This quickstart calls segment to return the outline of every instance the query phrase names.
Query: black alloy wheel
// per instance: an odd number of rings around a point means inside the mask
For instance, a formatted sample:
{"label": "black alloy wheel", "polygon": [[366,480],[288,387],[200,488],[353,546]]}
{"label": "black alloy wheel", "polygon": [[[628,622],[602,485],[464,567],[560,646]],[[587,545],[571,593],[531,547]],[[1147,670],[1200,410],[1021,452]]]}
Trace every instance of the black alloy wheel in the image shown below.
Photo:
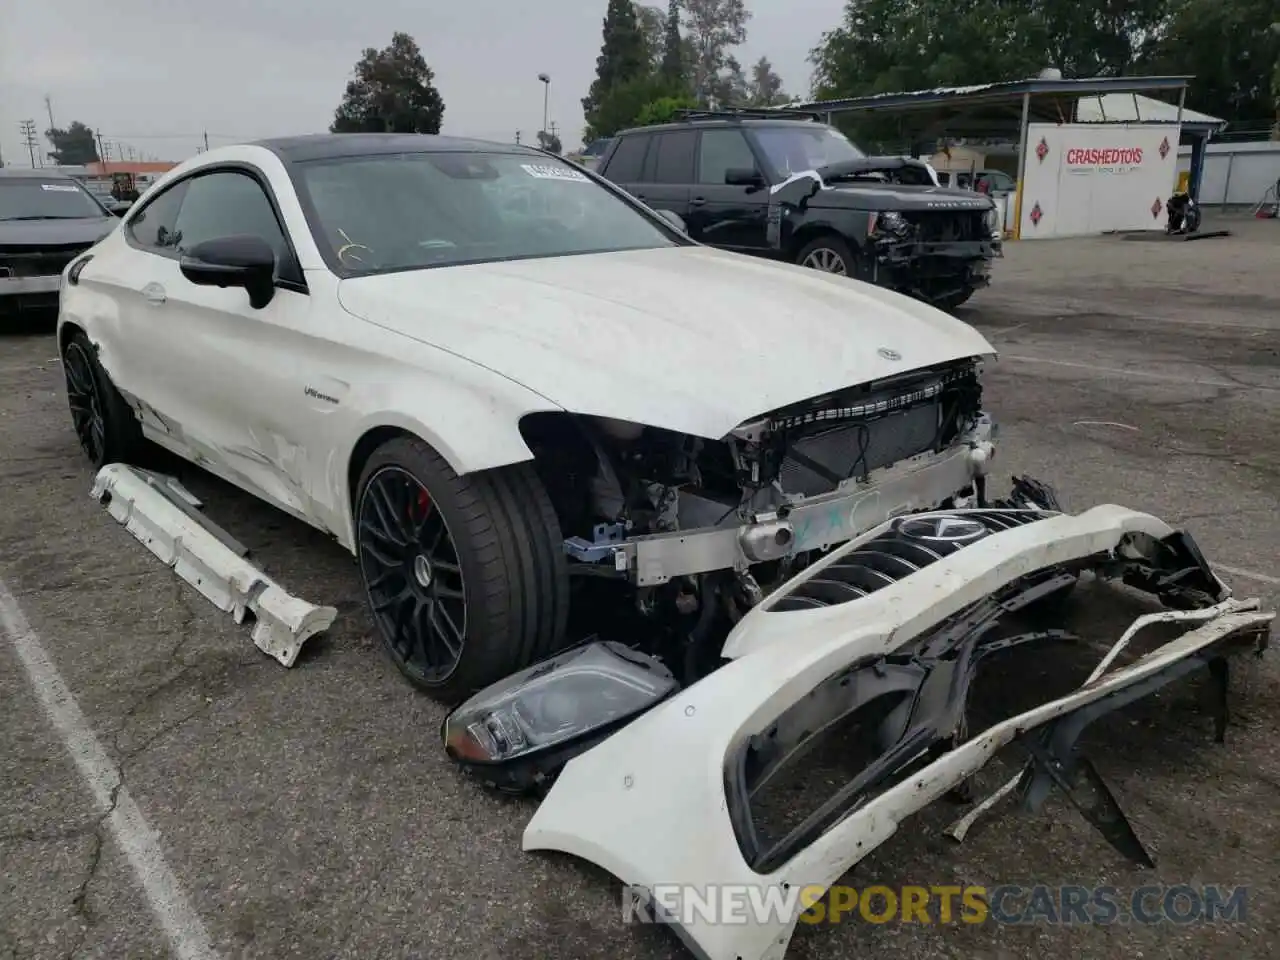
{"label": "black alloy wheel", "polygon": [[425,486],[404,468],[391,465],[380,468],[366,483],[357,510],[358,555],[369,603],[387,648],[401,670],[424,685],[438,685],[448,680],[458,666],[467,633],[467,593],[458,550],[444,517]]}
{"label": "black alloy wheel", "polygon": [[63,364],[67,393],[74,429],[82,450],[93,464],[100,465],[105,461],[106,433],[103,398],[93,362],[81,342],[73,339],[64,353]]}

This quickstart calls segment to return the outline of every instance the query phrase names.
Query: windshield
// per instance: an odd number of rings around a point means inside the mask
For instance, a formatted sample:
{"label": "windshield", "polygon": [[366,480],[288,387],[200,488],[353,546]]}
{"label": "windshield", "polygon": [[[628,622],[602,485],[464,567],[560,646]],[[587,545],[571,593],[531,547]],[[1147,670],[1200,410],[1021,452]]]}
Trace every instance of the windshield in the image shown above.
{"label": "windshield", "polygon": [[754,131],[759,144],[765,151],[775,169],[784,175],[789,175],[817,169],[835,163],[861,159],[867,156],[839,131],[829,126],[815,125],[811,127],[761,127]]}
{"label": "windshield", "polygon": [[19,177],[0,177],[0,221],[102,218],[108,215],[86,190],[72,180],[23,176]]}
{"label": "windshield", "polygon": [[566,162],[549,157],[495,153],[415,153],[301,162],[299,184],[309,201],[311,226],[327,259],[343,274],[363,274],[471,263],[674,246],[675,236]]}

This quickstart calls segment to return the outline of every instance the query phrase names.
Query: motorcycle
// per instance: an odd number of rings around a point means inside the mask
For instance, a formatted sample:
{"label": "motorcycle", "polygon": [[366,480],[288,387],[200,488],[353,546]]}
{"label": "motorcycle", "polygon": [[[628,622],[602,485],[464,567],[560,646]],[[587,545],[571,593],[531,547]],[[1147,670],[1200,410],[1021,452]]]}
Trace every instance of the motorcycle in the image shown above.
{"label": "motorcycle", "polygon": [[1198,203],[1188,192],[1180,191],[1169,197],[1166,203],[1166,209],[1168,216],[1166,227],[1166,234],[1187,234],[1196,232],[1199,228],[1201,223],[1201,210]]}

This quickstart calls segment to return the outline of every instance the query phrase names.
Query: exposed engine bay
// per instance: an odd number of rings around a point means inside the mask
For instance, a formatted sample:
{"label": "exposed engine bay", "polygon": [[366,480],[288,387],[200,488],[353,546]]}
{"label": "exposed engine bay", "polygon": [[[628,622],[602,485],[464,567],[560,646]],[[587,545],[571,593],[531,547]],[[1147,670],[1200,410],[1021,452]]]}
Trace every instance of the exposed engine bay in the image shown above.
{"label": "exposed engine bay", "polygon": [[619,581],[636,587],[637,606],[644,614],[703,614],[711,590],[720,594],[731,622],[818,555],[896,514],[939,507],[984,503],[985,468],[994,452],[994,426],[982,412],[978,362],[971,359],[852,387],[769,412],[740,425],[721,440],[712,441],[635,424],[597,418],[531,417],[522,425],[560,521],[572,575]]}

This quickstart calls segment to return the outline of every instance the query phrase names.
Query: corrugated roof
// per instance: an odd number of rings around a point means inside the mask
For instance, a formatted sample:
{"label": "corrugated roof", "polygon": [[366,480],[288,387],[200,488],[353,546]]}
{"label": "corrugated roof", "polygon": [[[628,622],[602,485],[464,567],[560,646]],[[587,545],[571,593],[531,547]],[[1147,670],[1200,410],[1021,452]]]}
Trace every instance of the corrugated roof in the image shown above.
{"label": "corrugated roof", "polygon": [[[1078,104],[1076,114],[1077,122],[1133,122],[1176,123],[1178,119],[1178,105],[1134,93],[1112,93],[1093,97],[1082,98]],[[1224,120],[1184,107],[1182,111],[1182,123],[1184,127],[1202,127],[1220,131],[1228,125]]]}
{"label": "corrugated roof", "polygon": [[1014,100],[1028,94],[1033,97],[1058,96],[1076,98],[1116,93],[1123,94],[1146,90],[1180,90],[1186,88],[1193,78],[1188,76],[1134,76],[1079,79],[1056,79],[1038,78],[954,87],[942,87],[913,91],[877,94],[851,98],[790,104],[787,108],[833,112],[858,112],[882,109],[895,110],[917,109],[947,105],[980,104]]}

